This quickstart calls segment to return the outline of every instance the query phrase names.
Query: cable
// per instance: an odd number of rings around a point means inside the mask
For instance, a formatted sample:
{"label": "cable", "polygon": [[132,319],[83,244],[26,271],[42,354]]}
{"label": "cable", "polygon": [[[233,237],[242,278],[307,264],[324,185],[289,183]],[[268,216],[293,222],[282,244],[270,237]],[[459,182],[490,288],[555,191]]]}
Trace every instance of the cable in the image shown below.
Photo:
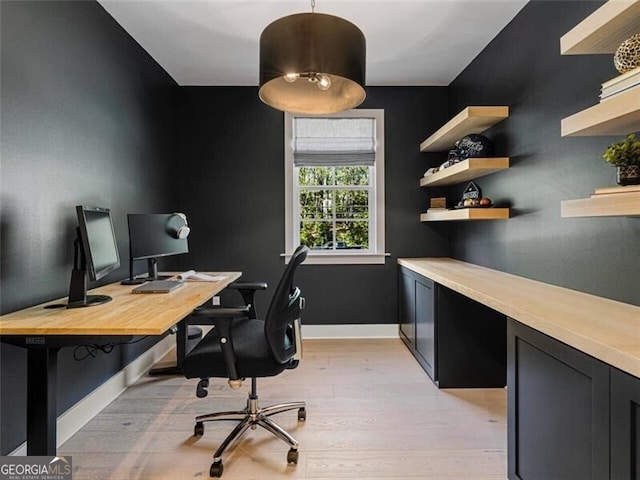
{"label": "cable", "polygon": [[[149,337],[146,335],[139,338],[139,339],[127,342],[111,343],[103,344],[101,345],[97,344],[79,345],[74,348],[73,354],[74,360],[78,361],[82,361],[90,357],[95,358],[99,350],[106,354],[110,354],[116,346],[125,345],[131,345],[142,341]],[[80,355],[79,352],[84,348],[84,355]]]}
{"label": "cable", "polygon": [[[106,345],[80,345],[75,347],[73,353],[74,360],[79,361],[85,360],[86,358],[91,357],[95,358],[97,355],[97,351],[100,350],[106,353],[110,353],[113,347],[110,343]],[[84,355],[80,355],[79,352],[84,348]]]}

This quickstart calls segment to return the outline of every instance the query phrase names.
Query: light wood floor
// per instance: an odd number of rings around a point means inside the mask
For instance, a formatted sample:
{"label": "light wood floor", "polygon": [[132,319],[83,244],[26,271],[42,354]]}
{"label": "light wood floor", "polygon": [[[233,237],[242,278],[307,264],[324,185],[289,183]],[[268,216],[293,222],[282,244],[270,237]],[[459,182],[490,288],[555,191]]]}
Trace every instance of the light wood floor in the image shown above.
{"label": "light wood floor", "polygon": [[[271,417],[300,441],[300,458],[297,466],[286,466],[288,446],[260,429],[248,432],[224,456],[224,480],[314,479],[319,480],[396,480],[400,479],[443,480],[504,480],[506,476],[506,392],[502,389],[463,389],[437,390],[398,338],[387,340],[305,340],[304,357],[298,368],[258,382],[261,404],[265,406],[278,402],[303,400],[307,402],[307,421],[298,423],[295,410]],[[210,395],[202,400],[195,396],[196,381],[175,377],[165,378],[145,377],[129,389],[84,427],[58,450],[61,455],[73,455],[74,480],[103,479],[152,480],[208,479],[212,453],[234,425],[229,422],[208,423],[203,438],[193,438],[193,417],[199,414],[244,408],[249,381],[238,391],[229,389],[223,379],[211,379]]]}

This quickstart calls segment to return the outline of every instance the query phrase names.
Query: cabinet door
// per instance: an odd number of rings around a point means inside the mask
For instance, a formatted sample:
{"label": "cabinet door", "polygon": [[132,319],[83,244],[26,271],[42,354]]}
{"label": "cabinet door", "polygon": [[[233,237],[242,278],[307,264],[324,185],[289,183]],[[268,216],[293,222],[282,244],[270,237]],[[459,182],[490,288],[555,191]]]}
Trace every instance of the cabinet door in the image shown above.
{"label": "cabinet door", "polygon": [[401,267],[399,271],[399,284],[398,288],[399,292],[399,329],[403,340],[408,345],[410,349],[414,349],[415,324],[415,282],[413,276],[408,271]]}
{"label": "cabinet door", "polygon": [[436,381],[435,361],[436,357],[435,331],[436,327],[435,320],[435,304],[434,285],[433,281],[420,276],[415,278],[415,349],[420,358],[423,366],[432,380]]}
{"label": "cabinet door", "polygon": [[600,480],[609,478],[609,366],[579,351],[510,319],[508,323],[508,475],[510,480]]}
{"label": "cabinet door", "polygon": [[611,372],[611,480],[640,480],[640,380],[612,367]]}

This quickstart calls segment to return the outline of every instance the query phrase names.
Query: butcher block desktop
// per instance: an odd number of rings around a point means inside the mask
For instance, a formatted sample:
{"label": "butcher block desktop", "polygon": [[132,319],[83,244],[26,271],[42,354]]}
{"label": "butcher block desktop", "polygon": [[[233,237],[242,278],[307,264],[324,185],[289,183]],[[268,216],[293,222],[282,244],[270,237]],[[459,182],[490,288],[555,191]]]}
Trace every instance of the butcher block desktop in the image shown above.
{"label": "butcher block desktop", "polygon": [[412,258],[397,260],[399,264],[444,286],[491,308],[523,324],[562,342],[636,377],[640,377],[640,307],[517,276],[449,258]]}

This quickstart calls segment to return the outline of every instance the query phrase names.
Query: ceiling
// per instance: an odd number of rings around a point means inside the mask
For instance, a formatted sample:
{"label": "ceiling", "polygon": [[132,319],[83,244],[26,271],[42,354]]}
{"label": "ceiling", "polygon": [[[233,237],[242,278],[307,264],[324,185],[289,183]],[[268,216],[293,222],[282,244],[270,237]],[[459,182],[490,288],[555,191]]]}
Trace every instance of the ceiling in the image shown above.
{"label": "ceiling", "polygon": [[[448,85],[510,21],[529,0],[316,0],[315,11],[340,16],[356,24],[363,32],[367,41],[367,85],[422,86]],[[120,25],[169,73],[179,85],[254,86],[258,84],[259,38],[263,28],[278,18],[295,13],[312,11],[308,0],[98,0]]]}

